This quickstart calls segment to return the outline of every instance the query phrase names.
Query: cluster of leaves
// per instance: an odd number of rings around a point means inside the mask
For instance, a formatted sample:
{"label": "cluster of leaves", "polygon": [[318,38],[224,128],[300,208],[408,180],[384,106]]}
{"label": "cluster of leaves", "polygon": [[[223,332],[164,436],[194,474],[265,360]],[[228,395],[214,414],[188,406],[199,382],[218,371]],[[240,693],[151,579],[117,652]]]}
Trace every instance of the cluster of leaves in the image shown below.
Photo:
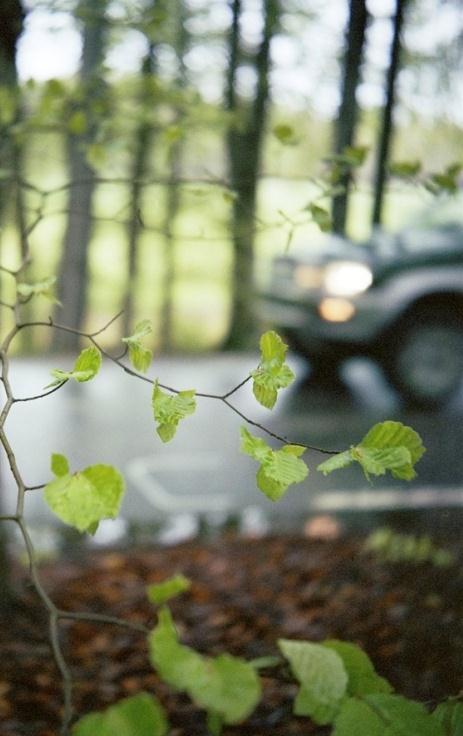
{"label": "cluster of leaves", "polygon": [[[447,194],[454,195],[459,191],[460,181],[460,177],[463,167],[462,162],[454,162],[445,167],[443,171],[423,175],[421,184],[433,195]],[[416,181],[422,174],[422,166],[420,161],[397,161],[390,164],[388,168],[391,175],[397,178],[407,180],[411,179]]]}
{"label": "cluster of leaves", "polygon": [[[170,611],[165,604],[168,599],[189,588],[189,581],[180,574],[162,583],[148,587],[148,596],[153,603],[162,604],[156,626],[148,636],[150,661],[161,679],[176,690],[187,694],[196,705],[206,711],[209,732],[214,736],[221,735],[223,725],[241,723],[251,714],[260,701],[262,690],[258,673],[261,668],[274,669],[283,674],[288,667],[292,676],[299,686],[293,705],[294,715],[308,718],[320,726],[332,725],[332,736],[459,736],[463,727],[463,704],[457,698],[441,703],[431,714],[422,704],[395,694],[389,681],[377,674],[367,654],[356,645],[338,640],[327,640],[321,643],[283,639],[277,641],[282,657],[270,657],[250,662],[225,654],[212,658],[203,656],[191,648],[180,643]],[[102,713],[92,713],[79,720],[73,730],[73,736],[88,736],[98,732],[104,735],[117,732],[119,736],[163,736],[169,731],[167,716],[156,698],[144,692],[119,702]]]}
{"label": "cluster of leaves", "polygon": [[[299,686],[294,703],[294,713],[322,726],[331,725],[333,736],[459,736],[463,730],[463,705],[456,699],[440,704],[431,714],[423,705],[395,694],[391,685],[376,673],[367,655],[355,645],[335,640],[318,643],[283,639],[278,642],[281,657],[266,657],[249,662],[226,653],[213,657],[205,656],[180,641],[168,604],[172,597],[189,590],[190,581],[180,574],[147,589],[149,601],[159,607],[157,624],[148,635],[149,659],[157,674],[167,685],[189,696],[196,705],[206,711],[208,728],[212,736],[220,736],[224,725],[240,724],[249,717],[261,700],[262,690],[259,670],[275,668],[275,676],[290,674]],[[67,457],[53,453],[50,466],[55,477],[44,487],[44,497],[50,508],[61,520],[82,532],[95,533],[101,519],[117,517],[124,492],[124,479],[113,466],[99,464],[71,473]],[[424,450],[419,434],[399,422],[387,421],[375,425],[359,443],[321,463],[317,469],[325,474],[358,462],[367,478],[388,473],[400,480],[411,480]],[[94,734],[126,736],[165,736],[170,730],[167,716],[161,704],[153,695],[143,692],[118,702],[104,711],[87,714],[73,726],[73,736],[89,736]],[[291,485],[305,480],[309,471],[302,457],[307,447],[288,443],[276,450],[242,426],[241,449],[259,463],[257,485],[272,502],[280,499]],[[286,362],[287,347],[274,331],[262,335],[260,361],[249,377],[256,400],[268,410],[274,407],[280,390],[290,385],[295,377]],[[180,421],[194,413],[196,407],[195,390],[179,391],[162,387],[157,379],[153,381],[152,404],[157,433],[164,443],[175,436]],[[93,344],[81,352],[71,370],[52,369],[53,382],[47,388],[54,390],[71,380],[81,383],[93,379],[101,368],[102,354],[93,339]],[[151,333],[151,324],[146,320],[137,324],[132,335],[122,340],[133,370],[123,366],[130,372],[146,373],[152,361],[152,353],[141,341]],[[19,284],[18,293],[24,300],[39,295],[50,296],[51,280],[34,284]],[[438,552],[420,539],[413,547],[413,554],[428,554],[436,563]],[[384,551],[384,537],[373,543]],[[407,538],[406,547],[410,553],[411,543]]]}
{"label": "cluster of leaves", "polygon": [[453,563],[454,559],[452,553],[436,545],[429,535],[400,534],[387,527],[378,529],[369,536],[365,543],[365,550],[374,553],[379,560],[392,563],[401,562],[408,562],[416,564],[428,562],[438,567],[444,567]]}

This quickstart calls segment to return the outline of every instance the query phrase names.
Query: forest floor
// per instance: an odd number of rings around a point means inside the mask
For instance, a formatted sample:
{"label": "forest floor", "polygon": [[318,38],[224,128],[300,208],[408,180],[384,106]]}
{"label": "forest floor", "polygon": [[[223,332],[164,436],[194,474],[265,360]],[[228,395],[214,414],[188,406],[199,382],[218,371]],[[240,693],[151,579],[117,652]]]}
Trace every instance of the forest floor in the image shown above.
{"label": "forest floor", "polygon": [[[192,589],[171,604],[182,641],[208,655],[225,651],[250,658],[277,653],[276,640],[281,637],[321,641],[328,637],[353,641],[365,648],[380,674],[388,678],[399,693],[430,703],[463,690],[463,590],[462,545],[454,564],[442,569],[429,564],[384,564],[363,551],[363,538],[347,535],[327,542],[288,535],[249,539],[228,536],[209,543],[193,541],[169,548],[85,552],[79,559],[45,563],[40,573],[52,598],[61,608],[110,614],[152,626],[156,616],[146,597],[145,587],[180,571],[192,580]],[[66,656],[75,679],[74,704],[80,716],[142,690],[155,693],[166,706],[172,727],[170,736],[207,736],[205,717],[182,695],[174,694],[157,679],[148,661],[145,635],[115,626],[82,622],[62,622]],[[55,736],[59,731],[62,696],[60,679],[47,641],[48,619],[24,572],[19,574],[19,599],[0,621],[0,736]],[[224,736],[296,736],[300,734],[325,734],[330,732],[291,715],[294,686],[265,676],[263,702],[244,725],[224,728]]]}

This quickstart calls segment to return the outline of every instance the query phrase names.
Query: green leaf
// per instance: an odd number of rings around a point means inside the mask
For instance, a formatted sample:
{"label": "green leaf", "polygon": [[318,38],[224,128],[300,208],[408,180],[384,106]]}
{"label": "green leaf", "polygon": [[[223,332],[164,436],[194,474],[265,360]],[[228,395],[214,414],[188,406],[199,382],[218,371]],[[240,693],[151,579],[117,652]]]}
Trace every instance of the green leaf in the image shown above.
{"label": "green leaf", "polygon": [[323,642],[323,646],[335,652],[341,659],[348,676],[347,694],[361,696],[373,693],[388,693],[392,692],[392,687],[386,680],[377,674],[371,661],[364,651],[352,643],[335,640],[328,640]]}
{"label": "green leaf", "polygon": [[397,447],[381,449],[372,449],[359,446],[351,450],[352,456],[362,467],[367,477],[371,474],[377,476],[384,475],[387,470],[400,470],[411,465],[411,456],[409,451],[404,447]]}
{"label": "green leaf", "polygon": [[191,583],[186,577],[181,574],[178,574],[158,584],[152,584],[147,587],[147,591],[148,599],[153,603],[157,605],[163,604],[173,597],[190,589]]}
{"label": "green leaf", "polygon": [[175,434],[180,421],[189,415],[193,414],[196,408],[195,394],[195,390],[180,391],[177,395],[170,395],[160,389],[156,380],[153,388],[152,399],[152,405],[155,419],[158,424],[157,429],[157,433],[163,442],[167,442],[171,440]]}
{"label": "green leaf", "polygon": [[101,366],[102,360],[101,354],[97,347],[92,346],[82,350],[75,362],[73,369],[68,372],[58,369],[53,369],[50,374],[56,379],[45,387],[47,388],[54,387],[70,379],[74,379],[78,382],[85,382],[94,378]]}
{"label": "green leaf", "polygon": [[166,607],[159,611],[159,622],[149,637],[150,660],[164,681],[181,691],[186,691],[193,701],[228,724],[241,722],[252,712],[259,701],[261,693],[260,681],[253,667],[241,659],[225,654],[212,659],[204,657],[190,648],[179,643],[170,612]]}
{"label": "green leaf", "polygon": [[334,471],[348,466],[354,461],[351,450],[348,450],[334,455],[327,460],[321,463],[317,468],[318,471],[322,472],[325,476]]}
{"label": "green leaf", "polygon": [[385,469],[390,469],[393,476],[400,479],[410,480],[416,476],[414,466],[420,459],[425,451],[420,437],[415,430],[399,422],[391,421],[386,421],[373,426],[355,449],[365,448],[371,450],[390,450],[404,447],[410,455],[405,461],[405,452],[402,456],[404,461],[402,465],[396,465],[400,455],[385,457]]}
{"label": "green leaf", "polygon": [[68,130],[71,134],[79,136],[84,134],[87,130],[88,126],[87,116],[83,110],[78,110],[72,113],[67,122],[67,126]]}
{"label": "green leaf", "polygon": [[253,379],[253,391],[256,398],[264,407],[271,409],[275,404],[279,389],[290,385],[294,379],[294,374],[284,361],[287,349],[286,345],[281,339],[277,333],[273,331],[269,331],[262,335],[260,340],[261,358],[258,368],[251,372]]}
{"label": "green leaf", "polygon": [[92,169],[97,169],[105,165],[107,161],[107,150],[102,144],[98,143],[92,143],[87,146],[85,153],[86,160],[89,165]]}
{"label": "green leaf", "polygon": [[73,727],[71,736],[166,736],[169,730],[169,726],[163,708],[154,696],[142,692],[136,695],[123,699],[103,712],[90,713],[79,720]]}
{"label": "green leaf", "polygon": [[[44,497],[51,510],[65,523],[74,527],[81,532],[88,531],[93,534],[96,529],[94,525],[104,518],[115,518],[118,514],[125,488],[123,477],[115,467],[99,464],[87,468],[83,471],[72,475],[68,473],[59,475],[57,479],[46,485],[44,491]],[[64,470],[64,464],[61,460],[58,466],[60,470]]]}
{"label": "green leaf", "polygon": [[432,714],[432,716],[440,725],[443,729],[446,736],[463,736],[463,702],[451,699],[439,704]]}
{"label": "green leaf", "polygon": [[344,163],[351,167],[355,168],[361,166],[365,161],[367,157],[369,150],[369,146],[346,146],[343,150],[341,156]]}
{"label": "green leaf", "polygon": [[334,721],[334,729],[331,736],[386,736],[386,726],[383,720],[365,703],[355,698],[350,698],[344,701],[339,712]]}
{"label": "green leaf", "polygon": [[270,500],[275,501],[281,498],[291,484],[301,482],[307,477],[309,471],[306,464],[299,458],[305,451],[304,447],[296,445],[285,445],[279,450],[274,450],[263,440],[252,435],[246,428],[241,427],[241,450],[262,464],[256,475],[257,485]]}
{"label": "green leaf", "polygon": [[387,727],[385,731],[385,736],[446,736],[443,728],[426,710],[421,704],[398,695],[382,694],[373,694],[365,696],[364,700],[371,708],[384,722]]}
{"label": "green leaf", "polygon": [[126,343],[128,347],[130,361],[135,369],[141,372],[145,373],[148,369],[152,359],[152,351],[146,348],[141,344],[141,340],[152,332],[152,326],[150,320],[143,320],[135,325],[134,333],[128,337],[122,338],[122,342]]}
{"label": "green leaf", "polygon": [[343,662],[337,653],[322,645],[309,642],[287,640],[283,639],[278,641],[278,645],[284,656],[289,661],[292,673],[301,685],[300,689],[295,701],[294,710],[296,715],[310,716],[318,725],[324,725],[332,722],[339,711],[343,699],[346,693],[348,678]]}
{"label": "green leaf", "polygon": [[61,454],[53,453],[51,463],[51,469],[54,474],[59,477],[69,474],[69,464],[67,458]]}
{"label": "green leaf", "polygon": [[282,123],[274,126],[272,130],[273,134],[281,144],[286,145],[295,145],[298,143],[298,139],[296,135],[293,127],[288,124]]}
{"label": "green leaf", "polygon": [[129,359],[135,369],[145,374],[151,363],[153,354],[151,350],[142,346],[142,345],[135,343],[131,343],[129,346]]}
{"label": "green leaf", "polygon": [[53,287],[56,281],[56,277],[50,277],[48,278],[31,284],[22,282],[17,284],[17,291],[18,295],[27,299],[34,296],[41,296],[56,304],[61,304],[54,294]]}
{"label": "green leaf", "polygon": [[322,232],[330,232],[332,228],[332,219],[330,213],[324,208],[314,203],[309,203],[307,208],[313,220],[318,226]]}
{"label": "green leaf", "polygon": [[417,176],[420,172],[422,167],[421,162],[417,161],[397,161],[392,163],[388,167],[389,171],[391,175],[400,178],[411,178]]}
{"label": "green leaf", "polygon": [[139,343],[141,339],[142,339],[152,333],[152,325],[150,321],[146,319],[137,323],[134,329],[134,333],[128,337],[122,338],[122,342],[129,344],[134,342]]}

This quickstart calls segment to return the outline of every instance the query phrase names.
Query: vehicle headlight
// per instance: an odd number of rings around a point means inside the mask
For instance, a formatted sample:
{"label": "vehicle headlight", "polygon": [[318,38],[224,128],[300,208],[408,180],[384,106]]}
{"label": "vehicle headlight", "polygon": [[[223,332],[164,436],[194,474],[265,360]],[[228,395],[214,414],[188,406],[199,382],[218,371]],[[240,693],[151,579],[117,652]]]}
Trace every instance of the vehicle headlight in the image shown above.
{"label": "vehicle headlight", "polygon": [[324,273],[324,287],[326,292],[334,296],[354,296],[367,290],[372,283],[373,277],[371,269],[366,265],[361,263],[346,261],[338,261],[327,266]]}

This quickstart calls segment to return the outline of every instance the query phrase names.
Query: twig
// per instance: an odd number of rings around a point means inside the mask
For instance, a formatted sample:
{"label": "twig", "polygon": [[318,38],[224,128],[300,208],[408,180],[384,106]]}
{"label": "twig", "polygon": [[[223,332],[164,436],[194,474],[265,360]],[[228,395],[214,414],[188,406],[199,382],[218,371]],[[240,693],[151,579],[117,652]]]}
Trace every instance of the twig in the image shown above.
{"label": "twig", "polygon": [[85,621],[110,624],[140,632],[144,634],[150,634],[150,629],[142,624],[140,624],[116,617],[103,614],[99,614],[90,612],[78,612],[58,610],[57,614],[59,619],[67,619],[77,621]]}

